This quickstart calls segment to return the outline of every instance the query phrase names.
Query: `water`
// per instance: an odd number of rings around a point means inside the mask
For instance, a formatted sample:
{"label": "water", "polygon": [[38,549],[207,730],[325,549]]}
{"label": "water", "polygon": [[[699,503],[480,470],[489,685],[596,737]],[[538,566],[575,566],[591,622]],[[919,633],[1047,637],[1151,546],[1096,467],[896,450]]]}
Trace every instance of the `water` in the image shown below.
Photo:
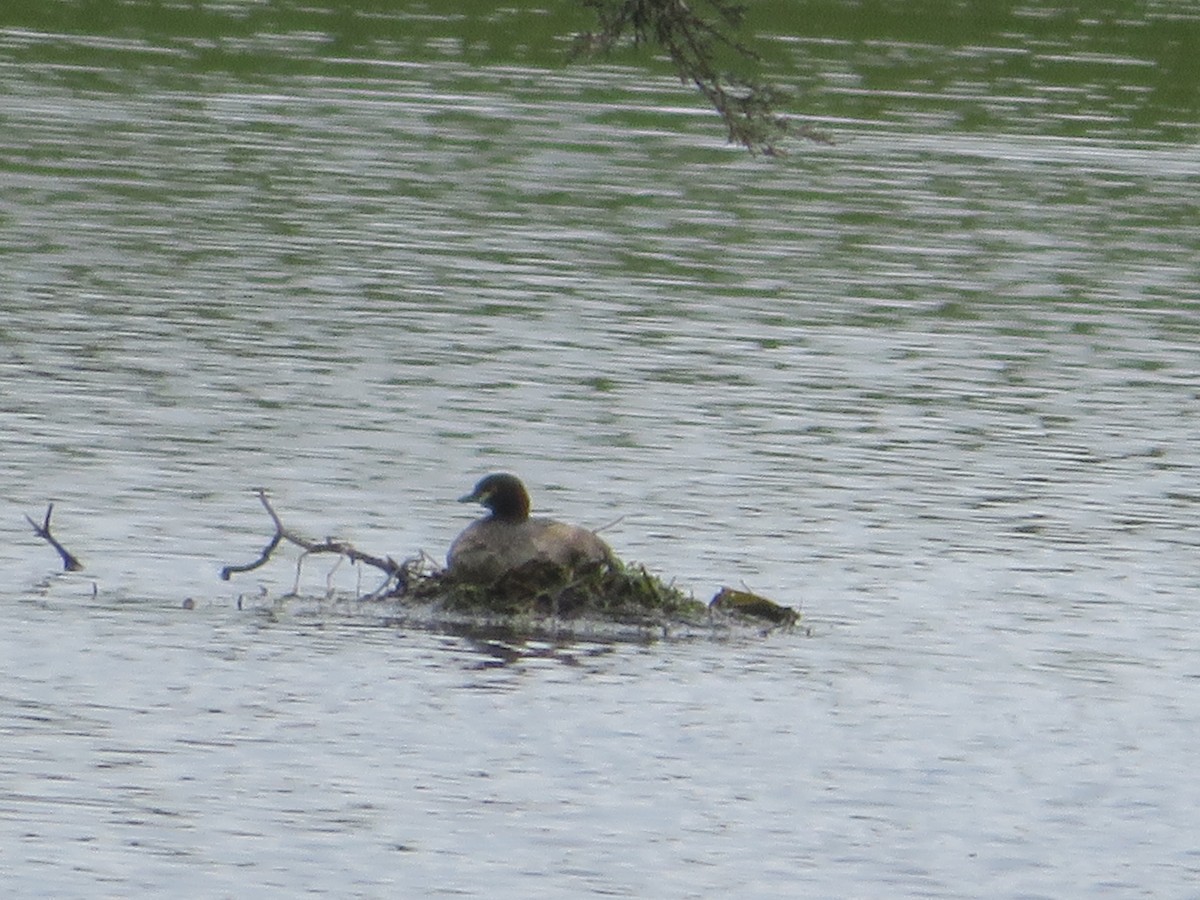
{"label": "water", "polygon": [[[1156,33],[1187,43],[1194,20],[1070,24],[1051,8],[979,31],[859,33],[837,16],[771,49],[809,88],[815,115],[839,140],[766,163],[721,146],[718,126],[670,80],[619,67],[559,68],[533,50],[460,43],[472,20],[379,19],[382,38],[355,42],[311,10],[277,23],[220,12],[200,25],[115,6],[114,20],[56,21],[15,13],[0,34],[1,473],[0,866],[14,895],[234,894],[644,896],[943,896],[1188,895],[1200,867],[1190,749],[1198,718],[1195,687],[1198,265],[1194,100]],[[541,510],[606,530],[613,547],[703,596],[740,582],[804,611],[811,633],[642,643],[583,640],[516,644],[415,630],[345,597],[374,586],[371,574],[307,560],[291,602],[295,556],[222,584],[219,566],[254,558],[270,531],[251,488],[268,486],[289,525],[385,554],[441,553],[471,514],[452,502],[484,472],[505,468],[524,475]],[[57,532],[88,567],[68,576],[24,525],[54,499]]]}

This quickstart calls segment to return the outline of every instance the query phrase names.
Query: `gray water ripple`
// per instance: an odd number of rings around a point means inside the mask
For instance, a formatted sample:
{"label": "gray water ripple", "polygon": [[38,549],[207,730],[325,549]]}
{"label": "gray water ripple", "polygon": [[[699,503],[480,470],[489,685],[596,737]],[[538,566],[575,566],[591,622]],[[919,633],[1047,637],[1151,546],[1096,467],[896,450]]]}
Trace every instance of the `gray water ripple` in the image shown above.
{"label": "gray water ripple", "polygon": [[[0,846],[14,895],[297,893],[682,896],[1067,896],[1082,893],[1186,893],[1198,873],[1194,831],[1196,436],[1194,149],[1122,123],[1120,103],[1067,134],[1055,114],[1109,92],[1089,76],[1072,88],[977,77],[1005,48],[960,48],[971,69],[948,91],[902,85],[879,117],[851,105],[830,112],[840,141],[769,165],[718,146],[709,120],[666,78],[629,93],[630,72],[470,65],[451,51],[434,62],[336,57],[314,67],[312,34],[233,39],[230,52],[268,55],[253,72],[201,65],[197,42],[6,32],[0,35],[4,92],[0,402],[5,589],[0,637]],[[344,566],[331,577],[344,599],[322,602],[331,566],[309,560],[292,601],[295,556],[225,585],[216,570],[257,554],[270,527],[250,488],[266,485],[290,524],[383,553],[441,552],[473,513],[453,502],[484,470],[521,471],[544,512],[598,526],[619,551],[706,597],[721,583],[746,585],[803,609],[811,634],[682,639],[657,643],[433,634],[345,598],[371,579]],[[57,532],[86,562],[69,576],[21,520],[54,499]],[[1023,121],[1021,130],[932,127],[960,113],[959,99]],[[842,43],[821,77],[857,101],[880,96],[845,76],[852,57]],[[864,51],[942,61],[937,48],[873,44]],[[1135,57],[1090,50],[1097,72]]]}

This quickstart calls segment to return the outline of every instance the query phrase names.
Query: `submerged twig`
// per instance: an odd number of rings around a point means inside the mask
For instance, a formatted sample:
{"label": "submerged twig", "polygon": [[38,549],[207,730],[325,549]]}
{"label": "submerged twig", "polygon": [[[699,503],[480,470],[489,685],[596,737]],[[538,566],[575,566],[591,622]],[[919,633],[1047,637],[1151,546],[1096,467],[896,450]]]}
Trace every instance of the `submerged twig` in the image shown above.
{"label": "submerged twig", "polygon": [[283,540],[301,548],[304,552],[297,564],[297,587],[299,579],[300,567],[305,556],[320,553],[334,553],[353,562],[370,565],[386,575],[385,582],[367,596],[402,595],[407,591],[408,583],[413,567],[421,563],[420,559],[397,562],[389,556],[382,558],[359,550],[348,542],[329,537],[319,541],[307,538],[286,527],[268,499],[265,489],[260,488],[255,491],[275,527],[275,533],[257,559],[247,564],[224,566],[220,572],[221,580],[229,580],[233,574],[251,571],[260,567],[267,562]]}
{"label": "submerged twig", "polygon": [[594,534],[598,534],[604,531],[612,528],[624,521],[627,515],[621,515],[592,530]]}
{"label": "submerged twig", "polygon": [[25,517],[37,536],[48,542],[57,552],[62,560],[65,571],[79,571],[83,569],[83,564],[60,543],[51,533],[50,526],[52,512],[54,507],[54,503],[49,503],[43,522],[39,525],[27,515]]}

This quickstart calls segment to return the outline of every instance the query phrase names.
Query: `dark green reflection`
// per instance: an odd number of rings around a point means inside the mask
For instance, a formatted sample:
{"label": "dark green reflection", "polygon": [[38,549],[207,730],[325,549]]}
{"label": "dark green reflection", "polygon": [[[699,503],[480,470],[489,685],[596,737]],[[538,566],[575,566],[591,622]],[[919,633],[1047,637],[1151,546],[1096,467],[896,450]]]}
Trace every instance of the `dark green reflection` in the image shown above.
{"label": "dark green reflection", "polygon": [[[962,131],[1011,131],[1090,137],[1102,133],[1137,139],[1195,140],[1200,112],[1200,10],[1193,4],[1127,0],[1066,4],[1053,0],[767,0],[751,4],[748,40],[765,58],[763,77],[800,90],[793,114],[903,122],[917,114],[930,120],[929,128]],[[0,46],[14,62],[44,62],[87,71],[103,85],[117,73],[147,68],[221,72],[248,78],[295,73],[353,73],[356,68],[451,59],[481,66],[565,67],[569,35],[592,24],[580,0],[505,3],[459,0],[419,3],[394,0],[274,0],[264,3],[220,3],[201,0],[6,0],[0,7]],[[633,88],[641,77],[661,77],[670,71],[648,50],[620,55]]]}

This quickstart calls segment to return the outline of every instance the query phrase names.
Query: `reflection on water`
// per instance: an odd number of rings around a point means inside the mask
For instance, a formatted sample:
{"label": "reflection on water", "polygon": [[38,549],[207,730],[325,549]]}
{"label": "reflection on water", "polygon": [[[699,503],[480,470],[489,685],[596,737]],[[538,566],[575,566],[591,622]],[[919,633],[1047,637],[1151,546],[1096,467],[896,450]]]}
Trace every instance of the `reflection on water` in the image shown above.
{"label": "reflection on water", "polygon": [[[1064,48],[1035,23],[992,43],[881,40],[788,41],[841,140],[769,165],[720,147],[711,122],[666,79],[632,88],[627,69],[536,69],[465,46],[405,57],[399,31],[329,49],[318,26],[273,29],[251,13],[204,54],[208,32],[118,25],[0,25],[3,291],[0,295],[0,481],[7,510],[0,659],[0,844],[15,893],[243,893],[247,885],[289,892],[673,895],[1068,895],[1085,887],[1175,893],[1196,874],[1191,766],[1197,436],[1195,148],[1178,139],[1187,97],[1159,105],[1138,99],[1157,8],[1123,45],[1096,24],[1076,59],[1045,68]],[[606,536],[617,550],[707,597],[720,583],[741,584],[803,609],[815,635],[697,639],[651,644],[428,634],[350,600],[275,602],[295,577],[287,561],[223,585],[216,570],[259,551],[270,527],[249,488],[266,485],[291,525],[383,553],[442,552],[469,514],[452,502],[485,471],[518,470],[545,511],[595,526],[623,517]],[[54,555],[23,529],[54,498],[57,533],[88,565],[79,575],[50,577]],[[299,575],[307,597],[323,596],[329,566],[309,559]],[[1126,105],[1093,102],[1117,89],[1111,66],[1132,72]],[[350,594],[363,576],[344,566],[330,582]]]}

